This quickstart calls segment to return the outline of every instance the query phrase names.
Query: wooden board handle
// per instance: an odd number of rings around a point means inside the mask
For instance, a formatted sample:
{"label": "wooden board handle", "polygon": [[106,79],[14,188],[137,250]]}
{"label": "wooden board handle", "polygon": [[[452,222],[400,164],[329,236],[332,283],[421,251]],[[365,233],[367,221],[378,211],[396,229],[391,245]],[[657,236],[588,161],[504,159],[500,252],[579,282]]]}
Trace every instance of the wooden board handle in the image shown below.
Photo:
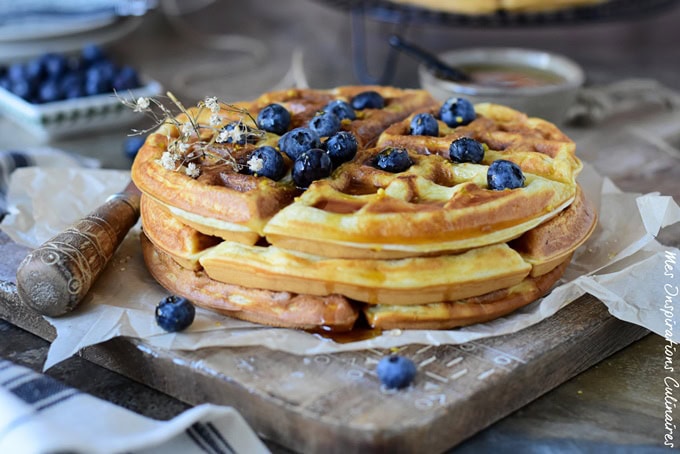
{"label": "wooden board handle", "polygon": [[112,196],[101,206],[27,255],[17,270],[17,291],[21,301],[41,314],[49,316],[60,316],[72,311],[87,294],[91,286],[102,272],[131,227],[136,223],[139,216],[139,193],[126,191]]}

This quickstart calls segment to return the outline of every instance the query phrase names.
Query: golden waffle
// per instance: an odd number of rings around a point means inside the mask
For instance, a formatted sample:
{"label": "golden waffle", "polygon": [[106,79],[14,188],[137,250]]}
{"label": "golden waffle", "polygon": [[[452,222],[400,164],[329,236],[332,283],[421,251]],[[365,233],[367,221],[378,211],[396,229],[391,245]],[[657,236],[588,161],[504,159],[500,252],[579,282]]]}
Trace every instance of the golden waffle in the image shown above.
{"label": "golden waffle", "polygon": [[476,248],[460,254],[390,260],[350,259],[336,259],[290,251],[271,246],[253,246],[225,241],[214,247],[216,238],[203,235],[180,222],[160,205],[142,197],[142,217],[145,233],[157,248],[169,255],[183,267],[194,270],[204,269],[208,276],[217,281],[253,288],[319,295],[340,294],[352,299],[373,304],[410,305],[455,300],[485,294],[520,283],[527,275],[536,276],[546,274],[565,261],[590,233],[596,223],[594,213],[579,189],[577,201],[556,217],[509,243]]}
{"label": "golden waffle", "polygon": [[[279,182],[238,173],[231,165],[213,157],[205,157],[196,161],[202,170],[200,176],[195,179],[177,171],[166,169],[162,163],[163,155],[181,134],[180,128],[166,121],[155,133],[151,134],[139,152],[132,166],[132,178],[143,193],[167,206],[174,214],[204,233],[253,244],[256,241],[268,219],[290,202],[298,192],[288,175]],[[427,92],[420,90],[404,90],[388,87],[366,86],[354,86],[325,90],[295,89],[266,94],[254,101],[237,103],[231,107],[221,106],[222,126],[234,119],[254,128],[253,117],[269,103],[280,103],[291,112],[291,129],[305,124],[332,99],[349,100],[359,92],[371,90],[378,91],[386,101],[383,109],[366,109],[356,112],[357,119],[342,121],[342,129],[353,132],[361,146],[375,141],[379,133],[392,123],[401,120],[414,111],[436,103]],[[212,144],[216,154],[230,154],[237,163],[242,163],[256,147],[277,145],[279,135],[264,133],[257,137],[256,143],[237,144]],[[200,126],[209,124],[212,113],[209,109],[190,108],[188,112]],[[192,137],[190,141],[207,140],[216,133],[210,128],[201,128],[200,137]],[[251,116],[245,116],[233,107],[247,110]],[[177,116],[180,124],[187,121],[187,115]]]}
{"label": "golden waffle", "polygon": [[528,231],[520,237],[510,242],[510,246],[519,253],[526,262],[532,265],[531,276],[539,276],[546,273],[564,261],[590,237],[597,224],[597,217],[594,207],[585,197],[581,188],[577,186],[577,195],[574,202],[557,216],[536,228]]}
{"label": "golden waffle", "polygon": [[437,303],[415,306],[381,305],[365,306],[363,312],[370,326],[382,329],[446,329],[474,324],[489,321],[508,314],[528,304],[545,295],[563,274],[570,260],[570,255],[567,259],[549,272],[538,277],[528,277],[521,282],[508,288],[495,291],[478,296],[457,301]]}
{"label": "golden waffle", "polygon": [[145,235],[141,235],[142,250],[147,267],[155,279],[170,292],[187,298],[197,305],[238,319],[275,326],[313,330],[323,328],[332,331],[345,331],[351,329],[358,315],[358,310],[343,297],[338,295],[319,297],[307,295],[298,295],[286,292],[275,292],[248,288],[222,283],[208,278],[203,272],[189,270],[180,266],[166,254],[155,248]]}
{"label": "golden waffle", "polygon": [[140,215],[145,234],[152,243],[179,263],[182,267],[193,270],[198,270],[202,267],[198,262],[199,257],[204,253],[206,249],[219,244],[222,240],[216,237],[206,235],[179,220],[163,205],[142,194],[140,205]]}
{"label": "golden waffle", "polygon": [[556,10],[572,7],[592,5],[604,2],[605,0],[389,0],[395,3],[409,5],[449,13],[474,15],[491,14],[499,11],[522,12],[532,12]]}
{"label": "golden waffle", "polygon": [[497,191],[486,189],[487,165],[469,164],[456,164],[437,155],[410,155],[414,163],[407,171],[395,174],[377,169],[370,165],[378,149],[369,149],[341,167],[330,178],[316,181],[295,202],[283,209],[270,220],[264,230],[268,241],[278,247],[333,257],[368,258],[392,258],[455,252],[510,240],[550,219],[572,203],[576,186],[526,173],[526,185],[520,189]]}
{"label": "golden waffle", "polygon": [[[410,124],[412,116],[387,128],[379,138],[377,143],[378,147],[393,146],[404,147],[422,154],[438,154],[448,159],[450,145],[455,140],[462,137],[472,138],[486,145],[488,149],[485,153],[482,163],[487,165],[496,160],[503,159],[514,162],[521,167],[524,172],[542,176],[549,179],[575,185],[575,180],[582,167],[582,163],[575,155],[575,143],[553,124],[540,118],[528,117],[523,113],[508,107],[495,104],[484,103],[474,105],[477,118],[467,125],[451,127],[438,119],[439,133],[438,137],[410,135]],[[423,111],[437,116],[440,107],[436,106]]]}
{"label": "golden waffle", "polygon": [[529,274],[531,267],[521,256],[505,244],[476,248],[460,254],[387,260],[357,259],[339,259],[288,251],[275,247],[248,246],[233,242],[224,242],[201,255],[199,261],[208,276],[218,281],[242,285],[247,287],[321,295],[338,293],[354,300],[375,304],[387,303],[401,305],[410,305],[459,299],[482,294],[519,283]]}
{"label": "golden waffle", "polygon": [[[279,103],[292,113],[291,128],[304,124],[331,99],[349,100],[356,94],[373,88],[389,100],[386,108],[359,111],[355,121],[343,121],[343,129],[353,131],[362,145],[378,142],[376,147],[361,148],[354,159],[338,167],[330,177],[313,182],[305,191],[294,187],[290,173],[279,181],[241,173],[214,156],[202,157],[200,177],[195,178],[162,166],[163,154],[182,132],[176,124],[166,123],[150,136],[133,164],[132,177],[143,192],[142,207],[145,259],[153,275],[168,290],[236,318],[274,325],[310,329],[349,329],[363,306],[366,318],[377,327],[446,328],[493,319],[541,297],[562,274],[573,251],[586,240],[596,225],[595,213],[574,181],[582,165],[574,154],[574,144],[552,124],[495,104],[476,105],[477,118],[466,126],[450,128],[441,122],[439,138],[408,135],[411,115],[422,111],[437,112],[440,107],[423,92],[377,87],[344,87],[333,90],[291,90],[263,95],[255,101],[234,105],[248,110],[251,117],[268,104]],[[488,190],[486,178],[490,163],[503,158],[520,164],[526,179],[521,189]],[[488,145],[482,164],[454,164],[447,158],[450,142],[467,135]],[[413,165],[403,172],[391,173],[374,167],[375,156],[386,145],[407,147]],[[278,135],[264,132],[255,143],[220,145],[240,164],[258,145],[278,146]],[[253,125],[252,118],[223,105],[225,122],[235,119]],[[198,123],[209,121],[207,109],[188,110]],[[216,130],[204,127],[193,140],[210,141]]]}

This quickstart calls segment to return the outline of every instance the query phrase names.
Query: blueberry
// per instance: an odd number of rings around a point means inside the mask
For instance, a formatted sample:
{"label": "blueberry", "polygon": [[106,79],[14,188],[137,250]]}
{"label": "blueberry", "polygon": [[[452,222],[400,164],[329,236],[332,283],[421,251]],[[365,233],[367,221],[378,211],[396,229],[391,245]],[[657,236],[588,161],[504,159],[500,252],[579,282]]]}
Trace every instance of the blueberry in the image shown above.
{"label": "blueberry", "polygon": [[336,167],[344,162],[351,160],[356,154],[358,147],[358,143],[355,136],[351,133],[346,131],[340,131],[328,139],[325,144],[325,148],[332,162],[334,167]]}
{"label": "blueberry", "polygon": [[393,173],[397,173],[402,172],[410,168],[413,163],[406,149],[402,148],[395,148],[387,147],[378,153],[374,162],[374,166],[379,169]]}
{"label": "blueberry", "polygon": [[63,93],[65,98],[68,99],[78,98],[84,96],[84,83],[83,76],[79,73],[69,73],[62,78],[60,82]]}
{"label": "blueberry", "polygon": [[333,100],[326,105],[322,110],[335,114],[341,121],[345,119],[354,120],[356,119],[356,114],[353,108],[346,102],[342,100]]}
{"label": "blueberry", "polygon": [[38,101],[42,103],[47,103],[56,101],[60,100],[64,98],[64,94],[61,85],[59,81],[54,79],[49,79],[39,86],[38,91]]}
{"label": "blueberry", "polygon": [[279,139],[278,144],[279,149],[287,155],[291,160],[295,160],[299,155],[308,150],[314,148],[319,148],[321,144],[319,136],[316,132],[308,128],[300,127],[287,132]]}
{"label": "blueberry", "polygon": [[41,58],[35,58],[26,63],[25,68],[25,77],[32,80],[39,81],[46,75],[46,71],[44,63]]}
{"label": "blueberry", "polygon": [[[220,142],[227,143],[234,143],[240,145],[244,145],[247,143],[256,143],[258,139],[257,136],[251,133],[251,129],[241,121],[236,121],[228,124],[223,127],[221,130],[227,133],[227,139]],[[237,133],[232,132],[237,130]]]}
{"label": "blueberry", "polygon": [[76,56],[72,56],[67,59],[67,65],[68,71],[70,74],[84,72],[86,69],[85,63],[81,58]]}
{"label": "blueberry", "polygon": [[111,83],[118,71],[115,64],[106,60],[104,61],[97,62],[88,68],[86,72],[86,78],[98,79],[102,79]]}
{"label": "blueberry", "polygon": [[192,303],[184,297],[172,295],[162,299],[160,303],[156,306],[155,313],[156,323],[164,330],[170,332],[182,331],[192,324],[195,316],[195,309]]}
{"label": "blueberry", "polygon": [[467,125],[476,118],[474,107],[469,101],[463,98],[458,98],[452,97],[445,101],[440,110],[440,119],[446,123],[449,127],[453,127]]}
{"label": "blueberry", "polygon": [[66,72],[67,68],[67,59],[63,55],[55,54],[46,54],[42,59],[48,77],[55,78],[62,76]]}
{"label": "blueberry", "polygon": [[434,116],[428,113],[419,113],[413,117],[410,124],[411,134],[413,135],[434,136],[434,137],[438,136],[439,132],[439,126],[437,121]]}
{"label": "blueberry", "polygon": [[112,88],[118,91],[127,90],[137,88],[141,85],[138,74],[136,70],[130,66],[124,66],[116,72],[112,79]]}
{"label": "blueberry", "polygon": [[450,159],[454,162],[463,163],[467,162],[476,164],[481,163],[484,157],[484,148],[481,143],[473,139],[467,137],[463,137],[453,141],[449,148],[449,153]]}
{"label": "blueberry", "polygon": [[322,112],[314,116],[309,123],[309,128],[316,132],[321,137],[327,137],[332,135],[339,131],[341,126],[340,119],[334,114],[330,112]]}
{"label": "blueberry", "polygon": [[9,86],[9,90],[17,96],[26,100],[31,99],[34,95],[36,91],[35,84],[30,82],[30,81],[25,79],[23,80],[10,80]]}
{"label": "blueberry", "polygon": [[108,80],[97,78],[87,78],[85,82],[84,89],[85,95],[90,96],[100,94],[107,93],[111,91],[111,82]]}
{"label": "blueberry", "polygon": [[415,364],[408,358],[398,355],[391,355],[382,358],[378,363],[376,370],[378,376],[382,384],[389,389],[401,389],[409,386],[415,378],[417,370]]}
{"label": "blueberry", "polygon": [[504,160],[495,160],[489,167],[487,173],[487,183],[489,188],[494,190],[513,189],[524,187],[525,178],[521,169],[518,165],[510,161]]}
{"label": "blueberry", "polygon": [[296,185],[301,188],[306,189],[316,180],[324,178],[329,176],[332,170],[332,163],[330,158],[324,150],[314,148],[301,153],[294,163],[292,173],[293,180]]}
{"label": "blueberry", "polygon": [[123,152],[129,159],[133,160],[136,156],[139,150],[143,145],[147,137],[141,136],[133,136],[126,139],[123,144]]}
{"label": "blueberry", "polygon": [[358,94],[351,100],[351,104],[352,108],[356,110],[371,109],[380,109],[384,107],[385,103],[384,99],[378,92],[374,91],[366,91]]}
{"label": "blueberry", "polygon": [[259,112],[257,119],[257,124],[259,129],[279,135],[283,135],[289,128],[291,120],[291,116],[287,109],[279,104],[269,104]]}
{"label": "blueberry", "polygon": [[7,71],[7,75],[10,80],[14,82],[19,81],[24,81],[28,78],[27,75],[27,70],[26,66],[20,63],[14,63],[9,66]]}
{"label": "blueberry", "polygon": [[104,60],[107,58],[103,50],[98,46],[94,44],[86,44],[82,49],[81,54],[81,58],[84,63],[88,66],[95,62]]}
{"label": "blueberry", "polygon": [[244,169],[248,173],[266,177],[276,181],[280,180],[286,173],[286,168],[284,158],[274,147],[268,146],[256,148],[250,156]]}

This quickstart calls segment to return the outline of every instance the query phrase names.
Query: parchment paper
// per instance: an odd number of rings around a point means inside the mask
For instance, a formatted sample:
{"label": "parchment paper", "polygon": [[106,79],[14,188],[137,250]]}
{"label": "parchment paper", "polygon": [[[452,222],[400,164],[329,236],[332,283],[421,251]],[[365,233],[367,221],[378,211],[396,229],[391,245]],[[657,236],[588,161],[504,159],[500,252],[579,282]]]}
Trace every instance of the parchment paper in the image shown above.
{"label": "parchment paper", "polygon": [[[454,344],[515,332],[543,320],[586,292],[598,297],[616,317],[645,327],[661,336],[665,334],[663,307],[668,285],[679,285],[663,272],[668,253],[674,254],[680,262],[680,251],[659,245],[654,239],[660,228],[680,221],[680,208],[671,197],[657,194],[638,195],[619,191],[611,181],[602,177],[587,163],[579,178],[586,195],[598,205],[599,226],[589,241],[578,250],[560,285],[546,297],[510,315],[490,322],[454,330],[391,330],[373,339],[341,344],[301,331],[266,327],[235,320],[199,308],[194,325],[182,333],[166,333],[155,324],[154,307],[168,293],[159,286],[145,269],[139,245],[139,225],[131,231],[105,271],[79,308],[70,315],[47,320],[56,328],[57,336],[50,349],[45,365],[46,369],[78,352],[82,348],[119,336],[140,338],[153,345],[169,349],[193,350],[206,347],[258,345],[295,354],[306,355],[369,348],[388,348],[412,343],[425,344]],[[0,227],[16,242],[35,247],[100,204],[107,196],[120,190],[130,176],[125,172],[105,170],[28,168],[17,170],[12,176],[9,195],[10,213]],[[673,331],[673,340],[680,343],[680,335]]]}

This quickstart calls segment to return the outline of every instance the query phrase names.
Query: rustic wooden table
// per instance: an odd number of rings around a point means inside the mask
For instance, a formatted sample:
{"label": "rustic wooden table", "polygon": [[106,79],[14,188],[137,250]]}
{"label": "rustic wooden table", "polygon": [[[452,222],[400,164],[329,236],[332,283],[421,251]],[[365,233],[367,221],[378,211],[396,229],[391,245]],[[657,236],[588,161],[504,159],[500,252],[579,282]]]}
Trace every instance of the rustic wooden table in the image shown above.
{"label": "rustic wooden table", "polygon": [[[138,30],[111,45],[110,52],[138,67],[186,100],[209,93],[231,98],[247,98],[274,85],[287,74],[295,50],[300,49],[305,76],[311,86],[322,87],[357,82],[352,69],[348,20],[344,13],[307,0],[280,1],[275,8],[263,0],[245,4],[228,1],[215,3],[210,13],[190,14],[180,23],[158,10],[145,18]],[[662,449],[664,438],[664,338],[651,334],[577,376],[455,448],[453,452],[522,452],[654,452]],[[410,37],[435,51],[466,46],[509,45],[540,48],[566,54],[584,66],[591,84],[606,83],[629,77],[651,78],[680,91],[680,46],[679,10],[641,20],[594,25],[480,30],[472,28],[453,29],[439,26],[410,26]],[[78,358],[72,358],[47,373],[83,390],[152,417],[169,419],[188,405]],[[641,192],[660,191],[680,201],[680,159],[666,157],[667,164],[650,169],[633,159],[610,168],[611,157],[599,156],[591,150],[585,157],[626,191]],[[104,167],[125,169],[130,163],[121,152],[126,130],[117,130],[91,136],[66,139],[48,145],[99,158]],[[0,356],[39,370],[49,347],[47,342],[0,319]],[[227,31],[260,40],[269,56],[252,68],[248,60],[224,49],[240,41],[214,38],[213,34]],[[0,148],[23,148],[40,144],[3,118],[0,122]],[[383,24],[367,22],[368,51],[375,62],[382,62],[386,51],[384,38],[392,27]],[[402,57],[393,82],[403,86],[417,86],[414,62]],[[680,229],[677,225],[662,232],[662,243],[680,247]],[[225,62],[234,61],[237,69],[230,73]],[[576,136],[587,135],[588,130],[573,130]],[[271,444],[273,451],[286,452],[283,448]]]}

